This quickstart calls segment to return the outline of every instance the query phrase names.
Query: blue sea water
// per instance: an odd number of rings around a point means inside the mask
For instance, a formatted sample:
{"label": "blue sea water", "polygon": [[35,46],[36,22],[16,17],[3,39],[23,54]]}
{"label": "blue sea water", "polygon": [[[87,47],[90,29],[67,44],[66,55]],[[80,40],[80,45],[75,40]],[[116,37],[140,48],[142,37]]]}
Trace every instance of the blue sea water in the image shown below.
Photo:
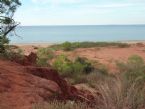
{"label": "blue sea water", "polygon": [[100,25],[96,26],[23,26],[17,27],[16,32],[20,37],[12,36],[10,36],[11,43],[58,43],[66,41],[72,41],[70,42],[79,41],[124,41],[141,40],[139,41],[145,40],[145,25],[106,25],[99,26]]}

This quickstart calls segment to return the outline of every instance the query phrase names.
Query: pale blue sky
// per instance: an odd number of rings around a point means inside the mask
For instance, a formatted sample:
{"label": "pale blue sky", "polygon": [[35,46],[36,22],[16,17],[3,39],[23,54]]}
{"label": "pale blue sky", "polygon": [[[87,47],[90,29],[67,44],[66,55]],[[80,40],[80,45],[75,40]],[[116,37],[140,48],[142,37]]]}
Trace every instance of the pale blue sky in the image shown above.
{"label": "pale blue sky", "polygon": [[15,19],[20,22],[21,22],[21,25],[100,25],[121,24],[145,24],[145,0],[19,0],[22,2],[22,6],[18,9],[15,15]]}

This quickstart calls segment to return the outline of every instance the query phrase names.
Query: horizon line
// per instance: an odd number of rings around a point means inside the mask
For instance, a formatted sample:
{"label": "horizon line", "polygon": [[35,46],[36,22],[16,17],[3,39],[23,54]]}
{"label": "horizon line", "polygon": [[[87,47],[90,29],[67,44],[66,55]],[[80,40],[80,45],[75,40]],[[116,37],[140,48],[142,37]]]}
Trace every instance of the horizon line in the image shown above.
{"label": "horizon line", "polygon": [[138,26],[145,25],[145,24],[99,24],[97,25],[98,24],[94,25],[89,24],[91,25],[87,25],[83,24],[85,25],[17,25],[20,26]]}

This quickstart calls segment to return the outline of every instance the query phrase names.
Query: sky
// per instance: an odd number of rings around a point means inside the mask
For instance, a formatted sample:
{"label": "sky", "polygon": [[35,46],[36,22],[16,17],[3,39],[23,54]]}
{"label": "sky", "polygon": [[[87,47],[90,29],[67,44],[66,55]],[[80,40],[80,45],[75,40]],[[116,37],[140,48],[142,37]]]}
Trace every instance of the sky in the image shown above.
{"label": "sky", "polygon": [[18,9],[15,15],[15,19],[23,25],[120,25],[145,24],[145,0],[20,0],[22,4]]}

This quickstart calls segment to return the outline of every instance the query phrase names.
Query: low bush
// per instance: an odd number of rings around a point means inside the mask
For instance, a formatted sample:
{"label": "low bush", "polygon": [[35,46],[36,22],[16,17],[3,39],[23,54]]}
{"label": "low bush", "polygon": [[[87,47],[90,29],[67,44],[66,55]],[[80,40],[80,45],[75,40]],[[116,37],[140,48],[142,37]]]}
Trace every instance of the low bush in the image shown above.
{"label": "low bush", "polygon": [[[97,70],[94,70],[93,72],[86,75],[77,75],[75,79],[76,81],[76,83],[82,83],[80,82],[86,83],[90,86],[94,88],[96,91],[100,93],[100,97],[96,95],[96,100],[92,102],[96,102],[96,105],[89,107],[87,104],[83,103],[75,103],[75,101],[69,101],[65,103],[59,102],[54,102],[56,101],[43,105],[37,105],[34,109],[80,109],[145,109],[145,85],[144,87],[145,81],[145,77],[144,79],[145,72],[144,68],[145,66],[144,62],[142,58],[136,55],[129,57],[128,61],[125,63],[122,62],[118,63],[118,66],[120,70],[120,73],[114,74],[111,75],[111,74],[102,73]],[[80,59],[76,59],[78,62],[83,63],[84,60]]]}
{"label": "low bush", "polygon": [[61,55],[57,57],[52,66],[53,66],[53,68],[57,70],[62,76],[72,76],[73,72],[73,68],[72,64],[73,64],[65,55]]}
{"label": "low bush", "polygon": [[68,51],[73,50],[77,48],[83,48],[98,47],[102,47],[111,46],[115,46],[121,48],[129,47],[129,44],[125,43],[113,42],[65,42],[61,44],[58,44],[50,46],[52,48],[57,49],[55,50],[61,49],[65,51]]}
{"label": "low bush", "polygon": [[40,66],[48,66],[49,65],[48,61],[52,59],[55,55],[52,49],[48,48],[39,48],[37,52],[37,58],[38,56],[37,61],[37,65]]}
{"label": "low bush", "polygon": [[145,85],[144,87],[145,81],[145,65],[143,60],[140,56],[134,55],[130,57],[126,63],[120,62],[118,66],[120,70],[120,73],[111,75],[109,73],[108,75],[101,73],[97,71],[96,73],[96,71],[87,76],[88,82],[89,86],[93,87],[94,88],[99,92],[100,92],[101,96],[96,99],[96,108],[99,109],[144,109],[145,107]]}
{"label": "low bush", "polygon": [[66,51],[71,51],[69,50],[74,49],[72,47],[72,43],[68,42],[65,42],[61,45],[63,50]]}
{"label": "low bush", "polygon": [[52,66],[59,72],[60,72],[61,75],[71,77],[77,77],[77,75],[86,74],[87,74],[93,71],[94,69],[94,68],[90,62],[86,59],[78,57],[79,58],[77,58],[73,61],[69,60],[65,55],[62,55],[58,56]]}
{"label": "low bush", "polygon": [[0,52],[0,57],[5,59],[12,60],[16,59],[19,60],[23,60],[24,56],[24,54],[23,50],[19,48],[15,49],[11,49],[11,46],[9,49],[9,46],[6,50],[5,48],[5,52],[1,53]]}
{"label": "low bush", "polygon": [[117,65],[120,71],[127,79],[131,81],[135,81],[138,77],[145,78],[145,65],[144,61],[140,56],[134,55],[130,57],[129,57],[127,62],[126,63],[122,62],[117,62]]}
{"label": "low bush", "polygon": [[[116,76],[109,76],[103,75],[100,73],[95,73],[95,72],[90,74],[91,78],[88,79],[93,80],[93,87],[96,91],[100,93],[100,96],[96,96],[96,97],[95,101],[92,102],[97,104],[90,107],[90,106],[84,103],[75,103],[75,101],[65,102],[67,103],[57,102],[55,101],[50,103],[42,104],[35,105],[34,109],[144,109],[145,107],[145,89],[144,84],[145,82],[140,81],[136,81],[133,83],[127,82],[130,80],[128,80],[122,76],[117,74]],[[129,87],[126,87],[127,86]]]}
{"label": "low bush", "polygon": [[[94,67],[90,61],[85,58],[77,57],[74,62],[74,69],[75,70],[76,67],[77,69],[77,66],[79,66],[79,69],[78,70],[76,69],[76,71],[86,73],[84,74],[87,74],[93,71],[94,69]],[[75,72],[75,71],[74,71],[74,72]]]}

